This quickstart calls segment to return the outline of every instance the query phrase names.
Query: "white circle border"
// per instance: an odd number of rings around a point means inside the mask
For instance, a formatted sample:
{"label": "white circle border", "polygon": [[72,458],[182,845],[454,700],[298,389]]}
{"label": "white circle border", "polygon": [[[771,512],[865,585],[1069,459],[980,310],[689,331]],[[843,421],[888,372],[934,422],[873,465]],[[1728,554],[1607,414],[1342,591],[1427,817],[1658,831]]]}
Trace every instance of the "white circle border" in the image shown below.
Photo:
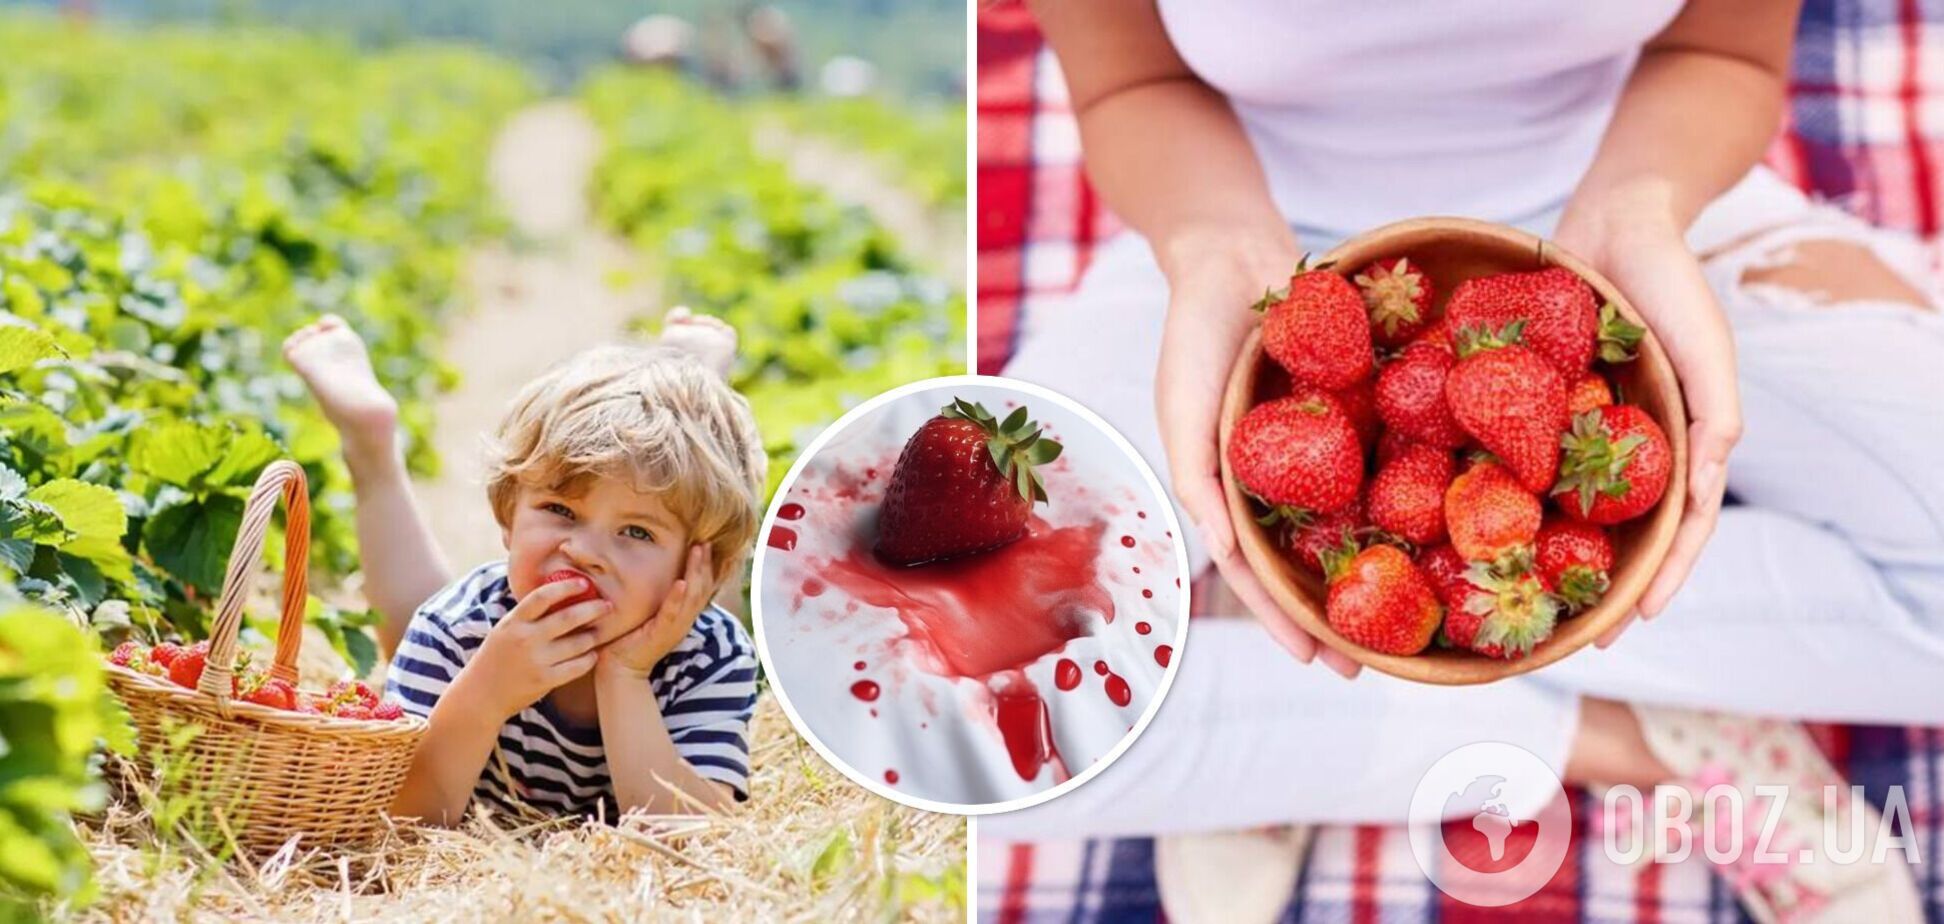
{"label": "white circle border", "polygon": [[[1000,376],[962,374],[919,380],[890,389],[860,403],[826,426],[798,455],[774,493],[761,525],[752,562],[750,608],[758,654],[770,687],[794,730],[828,763],[848,779],[879,796],[909,807],[944,814],[979,816],[1019,810],[1049,801],[1084,784],[1119,758],[1143,734],[1165,700],[1185,655],[1192,592],[1186,547],[1172,496],[1161,485],[1150,466],[1119,431],[1074,399],[1035,384]],[[768,550],[767,537],[774,526],[781,506],[806,464],[838,433],[884,405],[918,392],[972,386],[1010,390],[1057,404],[1106,436],[1133,464],[1143,483],[1157,499],[1170,533],[1177,571],[1182,580],[1173,653],[1150,702],[1133,727],[1102,757],[1080,773],[1044,791],[1001,802],[970,804],[941,802],[905,793],[861,772],[832,752],[811,730],[793,706],[774,668],[764,627],[762,581]]]}

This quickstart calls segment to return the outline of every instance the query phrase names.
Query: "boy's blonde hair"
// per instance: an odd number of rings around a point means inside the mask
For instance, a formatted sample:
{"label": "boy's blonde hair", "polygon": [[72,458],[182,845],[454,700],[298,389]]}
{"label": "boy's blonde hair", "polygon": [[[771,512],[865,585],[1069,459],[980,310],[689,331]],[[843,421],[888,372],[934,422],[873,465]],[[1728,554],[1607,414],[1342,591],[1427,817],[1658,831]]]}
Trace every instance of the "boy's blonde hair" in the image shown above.
{"label": "boy's blonde hair", "polygon": [[577,484],[590,477],[616,478],[656,498],[690,530],[690,543],[708,543],[712,547],[718,585],[729,576],[752,547],[760,522],[759,504],[766,478],[767,460],[747,400],[687,352],[663,346],[607,346],[590,349],[557,364],[522,389],[489,444],[487,490],[495,515],[502,527],[509,526],[519,488],[526,484],[546,490],[578,492]]}

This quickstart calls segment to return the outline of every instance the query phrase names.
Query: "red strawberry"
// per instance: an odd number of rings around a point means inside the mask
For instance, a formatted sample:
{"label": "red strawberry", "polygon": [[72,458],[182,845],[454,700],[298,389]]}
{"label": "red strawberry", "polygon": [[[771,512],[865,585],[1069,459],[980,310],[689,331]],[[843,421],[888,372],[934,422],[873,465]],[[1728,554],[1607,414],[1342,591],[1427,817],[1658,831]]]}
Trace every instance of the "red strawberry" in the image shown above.
{"label": "red strawberry", "polygon": [[296,696],[295,711],[306,714],[327,714],[324,707],[326,704],[313,695],[298,692]]}
{"label": "red strawberry", "polygon": [[340,718],[356,720],[370,720],[374,718],[374,707],[361,703],[344,703],[336,706],[333,715]]}
{"label": "red strawberry", "polygon": [[1653,508],[1665,492],[1671,475],[1672,453],[1665,434],[1652,417],[1635,405],[1613,405],[1586,412],[1573,420],[1572,430],[1561,440],[1564,448],[1558,484],[1553,490],[1563,511],[1573,518],[1596,524],[1613,524],[1637,517]]}
{"label": "red strawberry", "polygon": [[210,644],[206,641],[199,641],[192,646],[181,651],[168,665],[168,675],[171,681],[190,690],[196,688],[204,671]]}
{"label": "red strawberry", "polygon": [[544,576],[541,581],[542,585],[565,581],[583,581],[583,590],[555,605],[553,612],[584,602],[601,599],[601,595],[590,578],[581,572],[571,569],[559,569]]}
{"label": "red strawberry", "polygon": [[1371,484],[1369,495],[1369,512],[1372,523],[1379,528],[1416,544],[1426,545],[1442,541],[1446,535],[1444,497],[1453,477],[1455,465],[1449,450],[1418,444],[1407,447],[1380,469]]}
{"label": "red strawberry", "polygon": [[333,702],[344,703],[354,703],[368,708],[376,705],[380,698],[362,681],[356,680],[334,682],[327,689],[327,695]]}
{"label": "red strawberry", "polygon": [[1446,397],[1453,416],[1467,433],[1506,464],[1528,491],[1541,494],[1551,488],[1557,475],[1561,436],[1570,424],[1563,381],[1557,371],[1537,354],[1517,344],[1522,328],[1517,322],[1497,334],[1472,330],[1463,335],[1458,361],[1446,380]]}
{"label": "red strawberry", "polygon": [[1309,269],[1306,263],[1299,265],[1286,290],[1268,292],[1253,306],[1264,313],[1262,336],[1263,349],[1299,382],[1330,390],[1343,389],[1368,377],[1375,365],[1368,317],[1358,290],[1340,275],[1325,269]]}
{"label": "red strawberry", "polygon": [[1508,553],[1531,544],[1535,540],[1544,513],[1538,498],[1526,491],[1502,465],[1487,461],[1476,464],[1452,482],[1444,497],[1444,512],[1451,543],[1466,561],[1495,562]]}
{"label": "red strawberry", "polygon": [[282,710],[289,711],[296,708],[296,690],[289,682],[274,678],[267,678],[243,696],[246,701]]}
{"label": "red strawberry", "polygon": [[183,646],[164,641],[154,646],[148,654],[148,658],[151,663],[166,669],[172,665],[176,659],[184,650]]}
{"label": "red strawberry", "polygon": [[1376,465],[1380,469],[1393,460],[1405,450],[1420,443],[1393,429],[1386,429],[1379,437],[1376,454]]}
{"label": "red strawberry", "polygon": [[1449,350],[1432,344],[1416,343],[1409,346],[1383,368],[1377,379],[1375,389],[1377,412],[1384,425],[1419,442],[1442,448],[1456,448],[1464,443],[1466,434],[1452,413],[1447,401],[1446,381],[1457,361]]}
{"label": "red strawberry", "polygon": [[1449,610],[1463,608],[1466,599],[1474,589],[1465,576],[1470,566],[1450,544],[1439,544],[1423,550],[1416,559],[1417,564],[1439,598]]}
{"label": "red strawberry", "polygon": [[374,719],[385,721],[395,721],[403,718],[404,712],[401,704],[396,701],[382,701],[372,708],[372,715]]}
{"label": "red strawberry", "polygon": [[1535,562],[1538,575],[1548,589],[1560,598],[1571,615],[1596,605],[1610,587],[1610,573],[1614,560],[1614,548],[1604,529],[1598,526],[1558,517],[1549,517],[1541,527],[1535,542]]}
{"label": "red strawberry", "polygon": [[1342,547],[1347,543],[1355,545],[1358,537],[1369,529],[1365,499],[1361,497],[1342,510],[1313,516],[1289,530],[1287,549],[1288,557],[1315,573],[1323,574],[1322,556],[1326,551]]}
{"label": "red strawberry", "polygon": [[142,655],[142,646],[134,640],[126,640],[118,645],[109,656],[109,662],[117,666],[128,667],[132,661]]}
{"label": "red strawberry", "polygon": [[1405,553],[1394,546],[1379,544],[1354,553],[1348,548],[1330,552],[1325,560],[1329,584],[1325,616],[1332,627],[1349,640],[1379,652],[1397,655],[1417,654],[1428,645],[1439,627],[1443,609],[1426,579]]}
{"label": "red strawberry", "polygon": [[1601,311],[1592,288],[1570,270],[1555,267],[1533,272],[1503,274],[1467,280],[1454,289],[1444,309],[1451,336],[1462,337],[1467,330],[1498,331],[1515,322],[1525,322],[1526,345],[1554,365],[1562,374],[1575,375],[1589,368],[1597,348],[1604,359],[1609,353],[1626,358],[1640,337],[1640,329],[1620,318],[1615,310]]}
{"label": "red strawberry", "polygon": [[1233,429],[1227,455],[1233,475],[1249,494],[1271,508],[1271,517],[1289,518],[1343,510],[1357,499],[1363,476],[1363,453],[1355,430],[1337,402],[1327,396],[1312,391],[1252,407]]}
{"label": "red strawberry", "polygon": [[1472,589],[1465,597],[1463,606],[1448,609],[1442,631],[1449,644],[1490,657],[1514,661],[1528,655],[1539,644],[1551,636],[1559,618],[1560,601],[1546,590],[1531,568],[1531,559],[1520,552],[1497,565],[1476,562],[1469,565],[1464,579]]}
{"label": "red strawberry", "polygon": [[1023,405],[1001,422],[981,405],[958,399],[922,425],[907,442],[897,462],[880,511],[876,554],[890,564],[907,566],[990,550],[1023,537],[1035,502],[1048,502],[1042,477],[1034,467],[1055,461],[1062,449],[1059,443],[1043,437]]}
{"label": "red strawberry", "polygon": [[1569,413],[1575,417],[1593,408],[1611,405],[1614,403],[1612,392],[1606,380],[1599,373],[1589,371],[1569,385],[1567,401]]}
{"label": "red strawberry", "polygon": [[1410,264],[1407,256],[1393,259],[1375,261],[1352,279],[1360,291],[1369,318],[1372,338],[1380,346],[1394,348],[1411,340],[1424,330],[1430,322],[1433,291],[1430,281],[1419,267]]}
{"label": "red strawberry", "polygon": [[1330,394],[1337,402],[1357,433],[1360,444],[1367,452],[1375,446],[1384,428],[1377,411],[1374,380],[1367,380]]}

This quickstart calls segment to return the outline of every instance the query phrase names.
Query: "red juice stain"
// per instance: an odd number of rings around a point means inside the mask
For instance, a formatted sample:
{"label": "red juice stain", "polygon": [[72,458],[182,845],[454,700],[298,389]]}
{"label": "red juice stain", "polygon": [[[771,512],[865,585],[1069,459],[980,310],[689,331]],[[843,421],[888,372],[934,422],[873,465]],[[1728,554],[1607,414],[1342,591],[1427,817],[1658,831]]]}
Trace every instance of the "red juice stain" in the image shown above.
{"label": "red juice stain", "polygon": [[1131,702],[1131,690],[1126,680],[1119,675],[1108,673],[1105,683],[1105,689],[1109,698],[1116,706],[1125,707]]}
{"label": "red juice stain", "polygon": [[1136,543],[1134,539],[1131,535],[1123,535],[1120,540],[1122,546],[1128,548],[1133,548]]}
{"label": "red juice stain", "polygon": [[874,701],[880,696],[880,687],[876,682],[869,680],[861,680],[851,685],[851,692],[857,698],[864,701]]}
{"label": "red juice stain", "polygon": [[1144,511],[1137,511],[1137,517],[1144,520],[1147,516]]}
{"label": "red juice stain", "polygon": [[1171,660],[1172,650],[1171,646],[1167,645],[1160,645],[1154,651],[1154,657],[1157,663],[1164,668],[1168,666]]}
{"label": "red juice stain", "polygon": [[884,778],[887,784],[895,785],[900,781],[900,774],[894,769],[887,769],[884,774]]}
{"label": "red juice stain", "polygon": [[1097,660],[1093,666],[1094,671],[1097,675],[1106,676],[1109,672],[1108,666],[1104,660]]}
{"label": "red juice stain", "polygon": [[1022,779],[1030,781],[1036,779],[1041,769],[1049,763],[1056,764],[1056,774],[1064,766],[1053,739],[1048,708],[1034,685],[1021,674],[1014,672],[1001,688],[993,693],[992,713],[1015,770]]}
{"label": "red juice stain", "polygon": [[874,718],[878,717],[878,711],[875,707],[869,710],[870,717]]}
{"label": "red juice stain", "polygon": [[1112,598],[1097,580],[1098,543],[1105,524],[1054,528],[1035,517],[1024,538],[987,553],[910,568],[892,567],[878,560],[866,542],[857,542],[844,557],[819,565],[817,572],[851,599],[896,611],[909,637],[931,655],[933,671],[947,677],[979,677],[1022,666],[1056,650],[1087,632],[1090,613],[1111,622],[1115,614]]}
{"label": "red juice stain", "polygon": [[[1153,596],[1151,589],[1142,589],[1142,597],[1151,599]],[[807,587],[806,590],[807,593]]]}
{"label": "red juice stain", "polygon": [[796,547],[797,535],[795,531],[787,527],[777,526],[771,530],[767,542],[770,547],[785,551],[791,551]]}
{"label": "red juice stain", "polygon": [[822,581],[812,577],[805,580],[801,587],[802,593],[807,597],[814,597],[819,596],[824,593],[827,587]]}
{"label": "red juice stain", "polygon": [[1136,574],[1140,574],[1142,569],[1137,565],[1132,567],[1132,572]]}
{"label": "red juice stain", "polygon": [[1070,659],[1062,658],[1056,663],[1055,678],[1056,686],[1063,691],[1069,691],[1075,689],[1082,680],[1083,674],[1078,664]]}
{"label": "red juice stain", "polygon": [[806,512],[805,508],[801,504],[795,503],[787,503],[780,508],[778,513],[779,519],[790,520],[797,520],[802,518]]}
{"label": "red juice stain", "polygon": [[865,661],[860,660],[854,663],[854,669],[858,671],[862,671],[866,669],[867,665]]}
{"label": "red juice stain", "polygon": [[877,468],[867,468],[866,473],[866,480],[875,480],[879,475]]}
{"label": "red juice stain", "polygon": [[1146,622],[1138,622],[1135,626],[1136,632],[1141,635],[1148,635],[1151,631],[1151,625]]}

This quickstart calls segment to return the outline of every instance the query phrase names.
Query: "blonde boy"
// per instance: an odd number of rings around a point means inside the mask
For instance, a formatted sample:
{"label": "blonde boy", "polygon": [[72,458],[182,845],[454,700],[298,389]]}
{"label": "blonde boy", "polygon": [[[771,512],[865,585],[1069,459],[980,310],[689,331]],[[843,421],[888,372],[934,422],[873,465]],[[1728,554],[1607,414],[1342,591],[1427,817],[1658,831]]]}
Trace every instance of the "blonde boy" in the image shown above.
{"label": "blonde boy", "polygon": [[682,812],[747,798],[747,726],[756,698],[754,649],[735,618],[708,602],[754,544],[765,461],[747,403],[723,381],[735,334],[721,322],[677,314],[657,347],[598,347],[555,366],[521,390],[490,445],[488,494],[508,555],[453,580],[415,506],[395,442],[396,404],[373,377],[362,343],[341,320],[328,317],[291,337],[284,350],[342,436],[354,484],[367,596],[386,618],[380,640],[393,657],[385,692],[431,724],[393,810],[434,823],[455,824],[475,797],[504,805],[524,803],[559,813]]}

